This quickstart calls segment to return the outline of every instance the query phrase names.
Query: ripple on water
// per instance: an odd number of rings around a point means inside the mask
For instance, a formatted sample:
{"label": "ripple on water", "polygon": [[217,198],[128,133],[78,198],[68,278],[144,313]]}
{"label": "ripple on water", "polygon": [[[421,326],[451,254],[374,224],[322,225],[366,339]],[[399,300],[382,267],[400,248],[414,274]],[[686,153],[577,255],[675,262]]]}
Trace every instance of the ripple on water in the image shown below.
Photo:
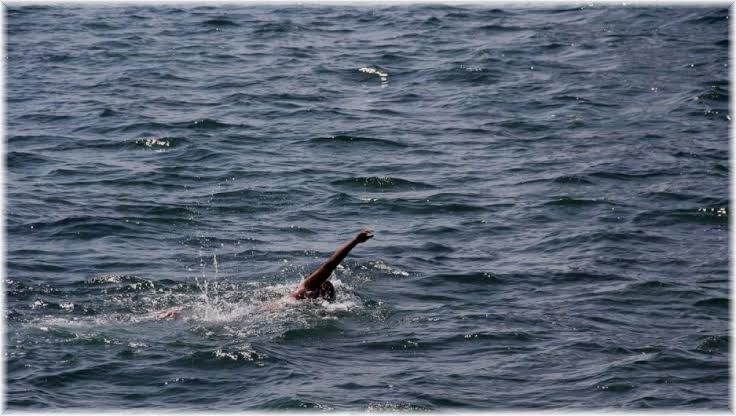
{"label": "ripple on water", "polygon": [[186,144],[187,140],[183,138],[175,137],[149,137],[135,140],[135,145],[154,150],[160,151],[165,150]]}
{"label": "ripple on water", "polygon": [[232,27],[236,27],[241,26],[231,20],[224,18],[219,18],[217,19],[210,19],[203,22],[203,25],[211,27],[222,28]]}
{"label": "ripple on water", "polygon": [[332,185],[348,189],[356,190],[394,192],[420,190],[435,189],[433,185],[417,181],[413,181],[396,177],[385,176],[387,177],[370,176],[366,177],[355,177],[337,180],[331,182]]}
{"label": "ripple on water", "polygon": [[725,207],[717,208],[678,209],[645,211],[638,214],[633,219],[634,223],[643,225],[664,226],[680,224],[703,224],[724,225],[728,224],[729,218],[728,213]]}
{"label": "ripple on water", "polygon": [[366,137],[338,135],[337,136],[323,137],[319,137],[308,140],[307,143],[317,146],[330,146],[330,148],[339,148],[343,147],[352,151],[354,151],[358,148],[384,148],[390,150],[390,149],[405,148],[407,145],[398,141],[386,139]]}
{"label": "ripple on water", "polygon": [[431,409],[424,406],[408,403],[373,402],[368,405],[366,409],[367,412],[394,413],[392,412],[407,412],[430,411]]}
{"label": "ripple on water", "polygon": [[727,335],[714,335],[710,336],[702,337],[700,342],[697,347],[696,350],[702,351],[708,353],[727,353],[729,349],[730,341],[730,337]]}

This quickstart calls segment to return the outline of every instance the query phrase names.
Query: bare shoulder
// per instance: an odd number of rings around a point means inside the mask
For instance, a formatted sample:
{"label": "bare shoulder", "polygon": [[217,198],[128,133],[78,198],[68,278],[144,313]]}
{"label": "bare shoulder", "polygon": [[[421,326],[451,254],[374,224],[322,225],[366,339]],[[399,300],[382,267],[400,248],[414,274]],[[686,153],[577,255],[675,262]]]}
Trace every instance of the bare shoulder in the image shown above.
{"label": "bare shoulder", "polygon": [[173,310],[172,310],[161,313],[158,317],[159,320],[171,319],[175,319],[179,318],[180,314],[179,311]]}

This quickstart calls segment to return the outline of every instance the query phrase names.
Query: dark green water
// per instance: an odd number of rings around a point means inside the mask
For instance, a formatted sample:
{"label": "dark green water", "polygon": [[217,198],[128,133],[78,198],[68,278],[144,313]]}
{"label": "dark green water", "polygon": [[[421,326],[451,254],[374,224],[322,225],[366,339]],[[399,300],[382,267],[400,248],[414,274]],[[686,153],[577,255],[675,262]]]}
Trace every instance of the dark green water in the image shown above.
{"label": "dark green water", "polygon": [[[343,410],[728,407],[729,292],[728,269],[729,146],[728,11],[720,8],[546,7],[506,9],[438,6],[346,7],[254,7],[6,7],[6,407],[16,410],[39,408],[225,410],[318,408]],[[340,243],[364,226],[373,226],[377,236],[355,250],[332,278],[339,294],[336,303],[289,302],[283,298]],[[155,317],[172,307],[183,310],[183,319],[163,322]]]}

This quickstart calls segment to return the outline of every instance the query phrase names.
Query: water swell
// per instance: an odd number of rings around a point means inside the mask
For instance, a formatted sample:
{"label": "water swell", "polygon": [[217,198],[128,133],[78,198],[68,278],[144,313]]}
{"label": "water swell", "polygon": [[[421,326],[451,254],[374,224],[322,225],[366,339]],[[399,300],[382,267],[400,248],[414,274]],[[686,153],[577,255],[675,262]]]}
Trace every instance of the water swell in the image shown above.
{"label": "water swell", "polygon": [[218,28],[236,27],[240,26],[240,25],[226,18],[219,18],[217,19],[210,19],[203,22],[203,25]]}
{"label": "water swell", "polygon": [[322,137],[311,139],[307,142],[316,145],[332,145],[335,147],[343,146],[358,147],[365,147],[365,146],[391,149],[394,148],[403,148],[408,146],[400,142],[387,139],[354,136],[336,135],[338,136]]}
{"label": "water swell", "polygon": [[393,192],[433,189],[435,188],[433,185],[417,181],[413,181],[396,177],[363,176],[365,177],[355,177],[331,181],[331,184],[338,187],[355,190]]}
{"label": "water swell", "polygon": [[647,225],[662,226],[677,224],[703,224],[724,225],[728,224],[729,216],[725,208],[699,208],[695,209],[681,209],[654,211],[647,211],[639,213],[633,218],[633,222],[637,224]]}

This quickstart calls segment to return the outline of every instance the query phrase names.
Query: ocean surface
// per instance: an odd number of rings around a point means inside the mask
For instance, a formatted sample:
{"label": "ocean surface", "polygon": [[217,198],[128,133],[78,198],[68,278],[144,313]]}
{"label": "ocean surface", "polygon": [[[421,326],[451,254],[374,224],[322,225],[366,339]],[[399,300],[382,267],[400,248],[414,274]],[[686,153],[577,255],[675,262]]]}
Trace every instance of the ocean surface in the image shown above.
{"label": "ocean surface", "polygon": [[[6,6],[6,145],[5,405],[12,410],[76,408],[89,409],[253,410],[257,409],[390,410],[574,408],[726,408],[729,404],[729,125],[728,10],[712,7],[545,6],[503,9],[475,6],[225,6]],[[333,277],[337,301],[288,301],[285,296],[339,245],[367,225],[375,229],[375,238],[355,248]],[[158,320],[159,313],[179,309],[182,319]]]}

